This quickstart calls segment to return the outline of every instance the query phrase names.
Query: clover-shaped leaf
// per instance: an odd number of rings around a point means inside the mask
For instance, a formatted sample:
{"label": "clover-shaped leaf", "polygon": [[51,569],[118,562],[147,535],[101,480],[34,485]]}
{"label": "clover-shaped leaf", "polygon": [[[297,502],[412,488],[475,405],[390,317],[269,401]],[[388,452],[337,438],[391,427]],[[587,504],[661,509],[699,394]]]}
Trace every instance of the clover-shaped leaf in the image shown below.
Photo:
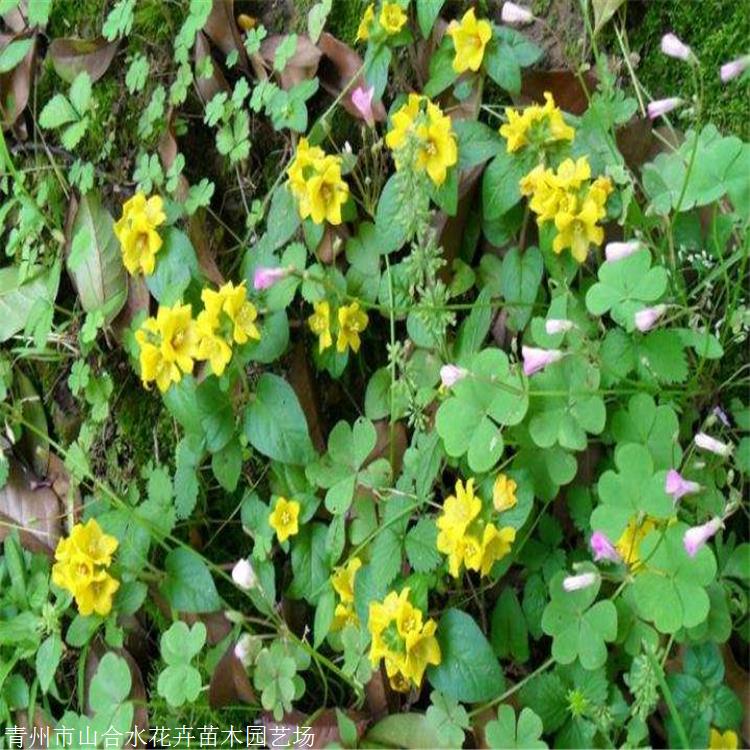
{"label": "clover-shaped leaf", "polygon": [[653,531],[641,542],[640,553],[645,569],[636,576],[633,585],[633,593],[641,618],[652,622],[660,632],[672,634],[682,627],[693,627],[704,621],[709,612],[710,600],[705,588],[710,584],[716,573],[716,564],[712,551],[707,547],[701,548],[693,558],[688,555],[683,544],[683,536],[688,527],[682,523],[677,523],[667,528],[665,532]]}
{"label": "clover-shaped leaf", "polygon": [[594,284],[586,293],[586,306],[592,314],[600,316],[608,312],[617,323],[629,331],[635,330],[634,315],[648,303],[658,300],[667,288],[667,272],[662,266],[651,267],[650,251],[643,249],[625,258],[614,262],[606,261],[600,266],[598,274],[599,282]]}
{"label": "clover-shaped leaf", "polygon": [[526,707],[520,712],[517,721],[513,707],[507,704],[498,707],[497,719],[489,722],[485,728],[485,734],[489,748],[498,749],[512,749],[543,750],[549,746],[541,738],[543,727],[542,719],[530,708]]}
{"label": "clover-shaped leaf", "polygon": [[344,421],[338,422],[329,435],[328,451],[321,459],[307,468],[306,473],[309,480],[318,486],[327,489],[325,500],[326,507],[332,514],[342,514],[348,510],[354,498],[357,486],[373,487],[382,486],[390,480],[390,465],[386,459],[376,459],[364,467],[366,460],[375,447],[377,439],[376,429],[370,419],[358,418],[351,427]]}
{"label": "clover-shaped leaf", "polygon": [[201,689],[201,673],[189,663],[200,651],[205,643],[207,631],[203,623],[197,622],[190,629],[183,621],[177,621],[162,635],[160,643],[162,656],[167,665],[159,676],[157,686],[158,692],[166,699],[170,706],[177,707],[197,699]]}
{"label": "clover-shaped leaf", "polygon": [[596,669],[605,663],[607,656],[606,642],[614,641],[617,634],[617,611],[611,600],[604,600],[592,605],[596,598],[600,587],[600,580],[586,588],[576,591],[565,591],[562,584],[566,574],[560,570],[550,583],[551,600],[544,610],[542,621],[542,627],[545,633],[553,637],[552,656],[559,664],[570,664],[578,657],[584,669],[591,670]]}
{"label": "clover-shaped leaf", "polygon": [[452,394],[438,409],[436,420],[437,431],[443,441],[446,451],[450,456],[459,457],[467,453],[470,470],[478,473],[488,471],[496,464],[503,452],[502,426],[519,424],[528,410],[528,396],[522,377],[518,371],[510,369],[507,355],[498,349],[486,349],[473,357],[468,366],[470,373],[453,387]]}
{"label": "clover-shaped leaf", "polygon": [[614,455],[617,471],[607,470],[600,478],[597,485],[600,503],[593,513],[591,519],[591,529],[603,531],[611,539],[617,540],[625,530],[630,519],[643,513],[658,518],[666,518],[672,515],[674,509],[672,499],[664,492],[666,471],[655,472],[651,455],[645,446],[635,443],[619,444]]}
{"label": "clover-shaped leaf", "polygon": [[603,400],[597,393],[600,378],[598,369],[581,356],[570,356],[535,376],[529,396],[539,393],[532,402],[536,407],[536,412],[529,422],[529,432],[536,445],[542,448],[549,448],[556,444],[571,450],[585,450],[587,443],[586,433],[599,434],[605,428],[606,410]]}
{"label": "clover-shaped leaf", "polygon": [[465,732],[470,726],[469,716],[463,706],[453,698],[444,695],[436,690],[430,694],[431,705],[427,710],[425,717],[426,723],[434,729],[439,740],[446,747],[463,747]]}
{"label": "clover-shaped leaf", "polygon": [[105,730],[111,727],[122,733],[126,732],[132,725],[134,709],[132,702],[127,700],[131,691],[132,679],[131,672],[126,660],[114,653],[110,652],[105,654],[99,663],[96,673],[91,682],[89,690],[89,705],[96,717],[96,724]]}
{"label": "clover-shaped leaf", "polygon": [[297,690],[295,682],[297,667],[294,657],[288,654],[281,642],[275,641],[269,649],[263,649],[257,657],[253,679],[255,688],[261,692],[261,704],[268,711],[272,711],[277,722],[282,718],[284,712],[292,710],[292,701],[295,697]]}

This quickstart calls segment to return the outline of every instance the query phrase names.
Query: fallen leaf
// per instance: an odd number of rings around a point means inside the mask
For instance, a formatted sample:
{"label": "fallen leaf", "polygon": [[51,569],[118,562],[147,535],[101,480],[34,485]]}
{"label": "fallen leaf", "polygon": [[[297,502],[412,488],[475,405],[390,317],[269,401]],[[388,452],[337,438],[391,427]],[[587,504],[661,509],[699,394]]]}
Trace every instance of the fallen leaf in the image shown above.
{"label": "fallen leaf", "polygon": [[144,278],[140,276],[128,276],[127,283],[127,298],[124,306],[113,320],[111,326],[115,339],[121,343],[124,334],[141,311],[148,313],[150,305],[150,294]]}
{"label": "fallen leaf", "polygon": [[209,688],[209,705],[215,709],[230,705],[235,705],[238,701],[251,704],[257,704],[257,698],[254,690],[248,678],[247,672],[244,666],[234,654],[234,643],[231,643],[221,659],[216,666],[212,675]]}
{"label": "fallen leaf", "polygon": [[102,36],[92,40],[70,38],[60,38],[53,40],[49,47],[48,54],[58,75],[66,82],[71,83],[81,71],[87,71],[93,83],[99,80],[107,71],[116,53],[120,40],[108,41]]}
{"label": "fallen leaf", "polygon": [[18,396],[22,405],[23,420],[31,426],[23,429],[22,437],[17,446],[22,455],[31,466],[35,474],[40,477],[47,477],[50,456],[47,419],[42,401],[37,390],[32,382],[21,369],[17,367],[14,378]]}
{"label": "fallen leaf", "polygon": [[309,357],[303,339],[299,338],[296,342],[292,351],[288,377],[289,382],[296,394],[306,418],[310,436],[314,446],[319,453],[325,453],[326,443],[323,428],[316,383],[311,370]]}
{"label": "fallen leaf", "polygon": [[617,146],[621,153],[629,169],[634,171],[642,166],[648,159],[655,140],[651,121],[647,118],[634,116],[630,121],[618,129],[616,133]]}
{"label": "fallen leaf", "polygon": [[[36,50],[36,36],[34,36],[34,42],[22,61],[10,71],[0,75],[0,114],[2,118],[2,128],[6,129],[14,125],[25,108],[28,102],[30,91],[34,58]],[[4,34],[0,34],[0,47],[4,47],[7,42],[15,38]]]}
{"label": "fallen leaf", "polygon": [[[217,93],[231,91],[226,79],[218,65],[212,64],[212,75],[207,78],[197,75],[195,81],[199,93],[204,103],[209,102]],[[196,41],[194,51],[196,66],[207,57],[211,57],[210,46],[206,36],[203,32],[199,31],[196,37]]]}
{"label": "fallen leaf", "polygon": [[[318,42],[318,47],[323,55],[319,67],[319,78],[322,86],[332,97],[337,97],[345,88],[349,87],[341,100],[341,105],[352,115],[358,118],[363,119],[361,114],[352,101],[351,95],[353,90],[365,84],[361,71],[363,64],[362,59],[356,51],[327,32],[323,32]],[[373,103],[372,108],[374,119],[379,122],[385,121],[387,115],[384,105],[379,101]]]}
{"label": "fallen leaf", "polygon": [[236,50],[239,56],[238,63],[244,72],[249,72],[247,54],[235,19],[234,4],[233,0],[213,0],[212,8],[203,30],[210,40],[222,51],[225,56]]}
{"label": "fallen leaf", "polygon": [[544,92],[550,92],[553,96],[556,104],[563,110],[578,115],[582,114],[588,107],[588,100],[587,91],[592,92],[596,89],[597,77],[592,71],[587,71],[582,75],[586,88],[581,83],[578,76],[569,70],[554,70],[542,71],[525,69],[522,76],[521,102],[530,100],[539,103],[544,103]]}
{"label": "fallen leaf", "polygon": [[[287,62],[283,70],[279,75],[280,84],[283,89],[287,90],[298,84],[315,76],[322,53],[310,40],[306,35],[297,35],[297,42],[294,54]],[[265,38],[261,45],[260,52],[261,56],[268,67],[272,68],[278,46],[289,36],[276,34]]]}
{"label": "fallen leaf", "polygon": [[320,261],[327,264],[331,264],[335,262],[336,258],[344,251],[346,242],[349,236],[349,231],[345,224],[334,226],[330,224],[326,224],[322,238],[316,249],[315,254]]}
{"label": "fallen leaf", "polygon": [[51,555],[56,547],[62,533],[62,518],[63,512],[59,498],[51,488],[43,484],[14,458],[10,456],[8,481],[0,491],[0,539],[2,542],[13,528],[19,529],[21,543],[25,548]]}

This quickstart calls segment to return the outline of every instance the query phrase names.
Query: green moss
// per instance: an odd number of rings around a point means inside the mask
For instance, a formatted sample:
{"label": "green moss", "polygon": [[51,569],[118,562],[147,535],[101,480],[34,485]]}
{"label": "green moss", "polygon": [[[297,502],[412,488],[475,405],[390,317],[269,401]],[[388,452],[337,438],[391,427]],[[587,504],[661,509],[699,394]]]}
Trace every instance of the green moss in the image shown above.
{"label": "green moss", "polygon": [[725,85],[719,80],[719,69],[722,64],[747,52],[750,35],[750,16],[744,3],[728,3],[723,0],[704,0],[700,2],[686,2],[682,0],[664,0],[648,4],[643,19],[631,18],[630,42],[632,49],[640,54],[642,62],[636,72],[643,84],[655,99],[676,96],[689,98],[693,92],[690,71],[686,65],[663,55],[660,51],[660,41],[663,34],[671,30],[694,50],[700,61],[705,84],[704,121],[712,120],[722,131],[734,133],[745,139],[750,138],[750,83],[735,81]]}

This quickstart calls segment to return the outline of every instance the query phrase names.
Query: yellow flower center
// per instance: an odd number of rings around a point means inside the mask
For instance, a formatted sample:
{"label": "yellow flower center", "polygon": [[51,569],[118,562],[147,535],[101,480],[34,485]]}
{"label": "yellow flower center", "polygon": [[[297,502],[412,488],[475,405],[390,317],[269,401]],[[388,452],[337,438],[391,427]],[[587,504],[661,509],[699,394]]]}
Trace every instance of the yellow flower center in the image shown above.
{"label": "yellow flower center", "polygon": [[285,526],[290,524],[291,522],[291,517],[288,511],[284,511],[281,516],[281,520],[283,525]]}

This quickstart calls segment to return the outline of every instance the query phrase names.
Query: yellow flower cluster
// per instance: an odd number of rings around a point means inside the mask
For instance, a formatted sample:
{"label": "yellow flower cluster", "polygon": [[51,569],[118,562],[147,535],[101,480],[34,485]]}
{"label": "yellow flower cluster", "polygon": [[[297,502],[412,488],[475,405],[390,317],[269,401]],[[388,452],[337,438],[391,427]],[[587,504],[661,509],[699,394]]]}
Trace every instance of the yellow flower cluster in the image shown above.
{"label": "yellow flower cluster", "polygon": [[512,108],[506,108],[508,123],[501,126],[499,133],[506,139],[507,153],[513,153],[530,144],[541,147],[552,144],[557,141],[572,141],[576,131],[564,121],[561,110],[556,106],[551,92],[544,92],[545,106],[532,105],[520,112]]}
{"label": "yellow flower cluster", "polygon": [[722,733],[711,726],[709,740],[709,750],[737,750],[739,743],[739,738],[736,732],[730,729]]}
{"label": "yellow flower cluster", "polygon": [[500,560],[509,553],[517,531],[511,527],[499,528],[492,523],[484,521],[480,516],[482,509],[482,501],[474,492],[474,479],[470,478],[465,484],[459,479],[455,484],[455,495],[450,495],[444,500],[442,513],[436,521],[439,530],[437,541],[437,549],[448,556],[449,570],[453,578],[458,578],[463,566],[468,570],[479,571],[482,576],[488,575],[496,561]]}
{"label": "yellow flower cluster", "polygon": [[474,72],[478,71],[482,63],[486,46],[492,36],[492,25],[486,20],[476,20],[474,8],[470,8],[464,15],[460,22],[452,21],[448,28],[446,33],[452,38],[455,51],[455,56],[452,64],[454,71],[460,74],[470,70]]}
{"label": "yellow flower cluster", "polygon": [[275,531],[279,542],[283,543],[290,537],[298,534],[299,530],[298,522],[300,510],[300,503],[294,500],[289,500],[280,496],[277,501],[274,509],[269,516],[269,524]]}
{"label": "yellow flower cluster", "polygon": [[410,589],[406,586],[399,595],[391,591],[382,602],[371,602],[369,606],[369,617],[368,626],[372,639],[370,651],[370,660],[373,667],[377,666],[382,658],[385,665],[387,675],[393,688],[403,692],[408,691],[412,685],[420,687],[427,665],[438,665],[441,661],[441,652],[435,633],[437,625],[431,618],[424,622],[422,612],[409,602]]}
{"label": "yellow flower cluster", "polygon": [[557,233],[553,241],[553,251],[558,255],[568,247],[576,261],[582,263],[587,259],[589,244],[601,245],[604,238],[603,229],[596,223],[606,216],[606,202],[613,189],[612,183],[608,177],[599,177],[591,181],[591,168],[585,155],[576,161],[568,159],[562,162],[556,171],[539,165],[520,181],[521,194],[530,198],[529,207],[537,216],[537,222],[554,221]]}
{"label": "yellow flower cluster", "polygon": [[155,265],[155,256],[162,246],[162,239],[156,229],[166,221],[162,198],[158,195],[148,198],[140,191],[124,203],[122,217],[113,225],[114,234],[120,242],[123,262],[128,271],[132,276],[140,272],[147,276],[153,273]]}
{"label": "yellow flower cluster", "polygon": [[[388,36],[396,34],[403,28],[407,21],[407,16],[405,12],[398,3],[390,2],[384,2],[378,20],[379,25],[385,32]],[[375,7],[374,3],[370,3],[364,13],[359,25],[355,41],[367,41],[372,33],[375,20]]]}
{"label": "yellow flower cluster", "polygon": [[496,511],[501,512],[508,510],[516,506],[517,502],[516,492],[517,486],[516,482],[503,473],[499,473],[496,478],[493,487],[493,505]]}
{"label": "yellow flower cluster", "polygon": [[245,282],[236,286],[229,281],[217,291],[203,289],[201,297],[205,307],[194,320],[191,305],[160,306],[156,317],[147,317],[135,335],[140,351],[141,378],[145,386],[154,381],[161,392],[165,392],[171,384],[179,382],[184,374],[192,372],[195,360],[209,360],[213,373],[221,377],[232,355],[232,343],[243,344],[251,339],[260,340],[260,332],[255,324],[257,313],[255,306],[247,300]]}
{"label": "yellow flower cluster", "polygon": [[311,218],[314,223],[321,224],[326,221],[334,226],[342,223],[341,209],[348,199],[349,189],[341,174],[341,157],[328,155],[319,147],[310,145],[307,139],[303,137],[299,142],[294,159],[287,170],[290,189],[297,201],[301,219]]}
{"label": "yellow flower cluster", "polygon": [[111,610],[113,596],[121,584],[107,572],[112,560],[112,556],[119,545],[116,538],[103,532],[96,520],[91,519],[85,524],[75,524],[69,537],[60,540],[55,551],[55,562],[52,569],[52,581],[58,586],[70,592],[74,597],[80,614],[85,617],[94,613],[105,617]]}
{"label": "yellow flower cluster", "polygon": [[[439,186],[444,183],[449,168],[457,163],[458,153],[456,137],[453,131],[450,118],[444,114],[439,106],[430,101],[427,97],[412,93],[405,104],[392,116],[392,127],[386,136],[386,144],[393,151],[397,170],[408,167],[422,171],[426,171],[433,183]],[[404,163],[403,154],[407,152],[412,139],[416,140],[416,149],[408,165]]]}
{"label": "yellow flower cluster", "polygon": [[[360,335],[367,327],[369,319],[366,313],[361,310],[358,302],[354,302],[349,305],[339,307],[337,312],[338,330],[336,348],[339,353],[344,353],[350,347],[356,354],[361,346]],[[308,319],[308,325],[311,331],[319,337],[319,352],[321,353],[332,345],[333,341],[331,326],[331,307],[328,301],[324,300],[314,304],[314,312]]]}
{"label": "yellow flower cluster", "polygon": [[331,577],[331,583],[340,600],[335,609],[334,613],[333,630],[340,630],[348,624],[358,625],[359,621],[353,605],[354,601],[354,585],[356,573],[363,566],[359,557],[352,557],[346,565],[337,567]]}

